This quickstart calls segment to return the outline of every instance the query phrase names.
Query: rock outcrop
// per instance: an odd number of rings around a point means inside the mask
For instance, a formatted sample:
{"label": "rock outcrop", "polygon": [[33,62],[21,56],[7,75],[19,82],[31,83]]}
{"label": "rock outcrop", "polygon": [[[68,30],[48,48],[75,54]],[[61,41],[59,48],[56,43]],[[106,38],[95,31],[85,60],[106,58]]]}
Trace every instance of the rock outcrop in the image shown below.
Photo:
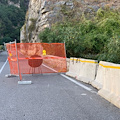
{"label": "rock outcrop", "polygon": [[89,13],[96,12],[100,7],[104,8],[105,7],[109,7],[112,9],[113,9],[117,8],[120,4],[120,2],[115,0],[114,1],[110,0],[109,1],[101,0],[97,1],[99,0],[30,0],[29,5],[28,12],[27,10],[26,16],[26,20],[24,25],[21,29],[21,31],[20,38],[21,42],[40,42],[39,37],[38,39],[38,34],[47,27],[51,27],[52,24],[59,21],[63,20],[65,14],[64,13],[66,9],[63,8],[67,7],[69,10],[73,10],[77,8],[77,15],[79,15],[83,12],[85,13]]}

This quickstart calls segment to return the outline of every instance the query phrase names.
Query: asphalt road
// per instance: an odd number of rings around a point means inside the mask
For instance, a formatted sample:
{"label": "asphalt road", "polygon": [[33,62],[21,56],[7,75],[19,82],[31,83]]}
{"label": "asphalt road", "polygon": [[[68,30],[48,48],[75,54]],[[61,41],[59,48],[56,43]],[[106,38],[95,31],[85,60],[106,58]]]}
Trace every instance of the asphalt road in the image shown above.
{"label": "asphalt road", "polygon": [[[120,120],[120,109],[119,109],[98,95],[97,94],[97,90],[92,87],[92,86],[79,82],[79,83],[84,85],[92,89],[92,91],[89,91],[70,81],[59,74],[39,75],[25,75],[23,76],[23,80],[32,80],[33,84],[29,85],[17,85],[18,79],[17,77],[7,78],[5,78],[5,75],[9,73],[9,65],[7,61],[7,63],[2,71],[0,75],[0,120]],[[7,53],[4,52],[0,53],[0,70],[6,59],[6,54]]]}
{"label": "asphalt road", "polygon": [[7,58],[7,53],[5,52],[0,52],[0,70],[1,68],[5,62]]}

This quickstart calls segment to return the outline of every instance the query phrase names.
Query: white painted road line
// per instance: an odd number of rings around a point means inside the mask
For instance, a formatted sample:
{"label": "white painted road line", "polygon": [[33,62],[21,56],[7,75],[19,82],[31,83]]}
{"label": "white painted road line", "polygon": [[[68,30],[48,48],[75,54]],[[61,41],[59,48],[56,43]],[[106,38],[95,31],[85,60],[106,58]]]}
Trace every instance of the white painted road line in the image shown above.
{"label": "white painted road line", "polygon": [[67,79],[81,87],[89,91],[91,91],[93,90],[88,87],[80,83],[69,77],[63,74],[60,75]]}
{"label": "white painted road line", "polygon": [[43,66],[55,72],[59,72],[54,69],[50,67],[45,65],[46,64],[42,64]]}
{"label": "white painted road line", "polygon": [[8,59],[7,59],[3,65],[0,70],[0,75],[2,71],[7,63]]}

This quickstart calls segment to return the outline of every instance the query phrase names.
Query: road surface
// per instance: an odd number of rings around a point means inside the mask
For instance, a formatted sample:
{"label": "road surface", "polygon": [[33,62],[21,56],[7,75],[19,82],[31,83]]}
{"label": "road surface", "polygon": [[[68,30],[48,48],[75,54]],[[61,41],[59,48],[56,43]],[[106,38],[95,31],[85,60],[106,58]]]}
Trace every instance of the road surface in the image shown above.
{"label": "road surface", "polygon": [[0,71],[2,69],[1,73],[0,74],[0,120],[120,120],[120,109],[119,109],[101,97],[97,94],[97,90],[95,89],[91,86],[75,80],[71,81],[70,80],[72,79],[68,79],[64,77],[64,75],[59,74],[37,75],[25,75],[23,76],[23,80],[32,80],[33,84],[29,85],[19,85],[17,84],[18,80],[18,77],[6,78],[5,77],[6,74],[9,74],[9,66],[8,62],[4,65],[4,69],[2,67],[5,62],[7,58],[6,53],[7,52],[3,52],[1,53],[0,54]]}

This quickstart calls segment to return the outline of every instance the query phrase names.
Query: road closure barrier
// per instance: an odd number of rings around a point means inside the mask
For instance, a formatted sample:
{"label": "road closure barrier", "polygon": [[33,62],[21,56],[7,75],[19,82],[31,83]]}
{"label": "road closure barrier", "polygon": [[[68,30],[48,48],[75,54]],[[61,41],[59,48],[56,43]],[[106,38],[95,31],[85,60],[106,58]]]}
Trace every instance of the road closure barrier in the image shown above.
{"label": "road closure barrier", "polygon": [[102,90],[101,88],[98,92],[98,94],[107,100],[115,105],[120,108],[120,64],[116,64],[108,62],[105,62],[98,65],[102,65],[100,66],[104,67],[105,71],[104,69],[103,85]]}
{"label": "road closure barrier", "polygon": [[76,79],[82,81],[86,83],[91,83],[95,78],[97,70],[98,62],[99,61],[94,60],[84,59],[80,58],[80,68],[79,75],[76,76]]}
{"label": "road closure barrier", "polygon": [[80,69],[80,64],[81,66],[80,61],[80,59],[79,58],[75,58],[71,57],[70,60],[69,71],[65,74],[72,77],[75,77],[79,75]]}
{"label": "road closure barrier", "polygon": [[8,59],[10,67],[10,73],[14,75],[19,75],[21,81],[22,77],[22,74],[35,74],[52,73],[63,73],[67,71],[66,57],[65,44],[63,43],[18,43],[14,42],[16,43],[6,43],[6,48],[8,52]]}
{"label": "road closure barrier", "polygon": [[103,86],[104,75],[105,71],[104,73],[105,69],[103,66],[100,65],[102,65],[106,62],[102,61],[100,61],[99,64],[96,77],[94,81],[91,82],[91,85],[96,88],[99,89],[101,89]]}

